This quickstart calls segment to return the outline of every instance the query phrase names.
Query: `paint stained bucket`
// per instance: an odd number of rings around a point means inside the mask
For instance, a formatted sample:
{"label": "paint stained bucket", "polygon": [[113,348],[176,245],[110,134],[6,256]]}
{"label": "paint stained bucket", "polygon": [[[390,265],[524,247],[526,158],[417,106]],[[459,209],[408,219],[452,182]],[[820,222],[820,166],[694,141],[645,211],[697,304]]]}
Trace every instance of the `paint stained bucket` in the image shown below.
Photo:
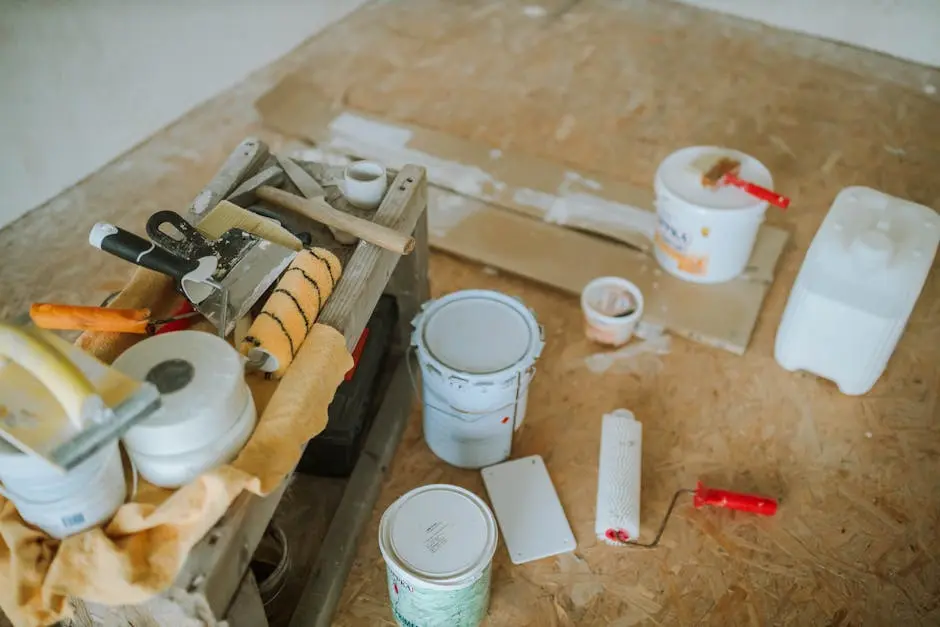
{"label": "paint stained bucket", "polygon": [[444,461],[461,468],[480,468],[503,461],[510,455],[513,432],[520,427],[525,417],[528,389],[535,372],[534,365],[544,346],[543,332],[532,312],[517,299],[494,291],[466,289],[429,302],[412,322],[414,329],[412,340],[422,372],[423,425],[425,439],[430,449]]}
{"label": "paint stained bucket", "polygon": [[627,343],[631,338],[643,312],[643,298],[639,288],[629,281],[618,277],[600,277],[591,281],[582,291],[581,304],[585,319],[585,333],[588,339],[603,344],[618,347]]}
{"label": "paint stained bucket", "polygon": [[747,265],[768,204],[733,186],[704,187],[701,177],[709,166],[724,156],[741,162],[740,178],[769,189],[773,188],[772,177],[767,168],[756,159],[739,151],[709,146],[699,146],[682,149],[669,155],[658,168],[654,184],[658,222],[655,237],[655,255],[662,268],[671,274],[688,281],[700,283],[717,283],[730,280],[740,275]]}
{"label": "paint stained bucket", "polygon": [[489,604],[491,581],[491,563],[496,549],[498,534],[495,517],[483,500],[467,490],[453,485],[436,484],[421,487],[406,493],[391,505],[382,516],[379,529],[379,546],[386,564],[391,609],[396,622],[403,627],[477,627],[485,618]]}
{"label": "paint stained bucket", "polygon": [[108,521],[126,499],[126,483],[120,452],[117,442],[105,447],[67,472],[57,469],[43,460],[23,453],[0,440],[0,494],[14,503],[22,519],[56,538],[64,538]]}

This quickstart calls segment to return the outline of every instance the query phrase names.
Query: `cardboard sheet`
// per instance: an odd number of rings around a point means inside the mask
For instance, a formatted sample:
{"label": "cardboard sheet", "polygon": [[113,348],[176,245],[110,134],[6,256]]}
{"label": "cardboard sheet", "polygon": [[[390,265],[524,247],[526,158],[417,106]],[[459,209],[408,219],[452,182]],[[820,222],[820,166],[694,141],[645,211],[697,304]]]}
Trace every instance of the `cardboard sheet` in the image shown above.
{"label": "cardboard sheet", "polygon": [[[387,167],[400,168],[409,163],[419,164],[427,168],[429,182],[434,186],[507,208],[530,217],[604,236],[643,251],[650,251],[656,223],[652,185],[640,186],[594,173],[569,168],[558,162],[521,153],[500,150],[485,144],[414,125],[391,122],[374,115],[347,108],[338,108],[300,73],[289,76],[258,100],[256,106],[265,124],[284,133],[306,139],[324,150],[380,161]],[[772,281],[775,265],[788,233],[775,227],[763,225],[747,268],[739,280]]]}
{"label": "cardboard sheet", "polygon": [[393,168],[409,163],[419,163],[428,169],[430,245],[434,248],[514,273],[577,295],[592,278],[604,275],[622,276],[639,285],[646,301],[644,319],[689,339],[741,355],[745,351],[788,238],[787,231],[763,224],[746,270],[739,279],[716,285],[699,285],[677,279],[660,270],[650,250],[655,221],[652,190],[574,170],[545,159],[499,151],[483,144],[412,125],[387,122],[376,116],[336,107],[301,75],[290,75],[255,103],[266,125],[315,143],[321,160],[331,162],[345,155],[378,160]]}

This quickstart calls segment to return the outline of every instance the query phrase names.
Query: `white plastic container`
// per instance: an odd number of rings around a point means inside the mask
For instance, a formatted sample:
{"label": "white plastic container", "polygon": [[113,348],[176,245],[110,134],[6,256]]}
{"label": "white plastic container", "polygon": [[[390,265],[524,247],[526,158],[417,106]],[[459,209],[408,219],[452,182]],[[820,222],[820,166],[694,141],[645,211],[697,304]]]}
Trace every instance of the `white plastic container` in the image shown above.
{"label": "white plastic container", "polygon": [[736,278],[746,267],[768,204],[733,186],[704,187],[702,177],[709,163],[727,157],[741,162],[740,178],[769,189],[773,188],[772,177],[767,168],[756,159],[736,150],[706,146],[683,148],[669,155],[658,167],[654,184],[658,221],[654,245],[656,258],[663,269],[684,280],[700,283],[718,283]]}
{"label": "white plastic container", "polygon": [[113,366],[133,378],[150,380],[160,390],[162,405],[154,414],[128,431],[123,440],[127,452],[143,478],[160,487],[178,487],[191,481],[201,474],[234,458],[253,432],[257,419],[254,403],[244,377],[244,358],[226,342],[213,334],[196,331],[180,331],[148,338],[133,346],[116,359]]}
{"label": "white plastic container", "polygon": [[385,167],[376,161],[358,161],[348,165],[344,170],[343,174],[342,191],[347,200],[356,207],[367,210],[377,209],[385,195],[388,184],[387,176]]}
{"label": "white plastic container", "polygon": [[394,618],[402,627],[477,627],[486,615],[489,604],[491,580],[491,563],[496,549],[498,533],[495,517],[483,500],[465,489],[453,485],[436,484],[418,488],[407,493],[394,502],[382,516],[379,529],[379,546],[386,564],[390,601]]}
{"label": "white plastic container", "polygon": [[497,292],[484,290],[465,290],[426,303],[412,323],[415,328],[412,339],[422,371],[423,426],[425,440],[435,454],[448,463],[462,468],[480,468],[509,458],[513,432],[521,426],[525,416],[529,384],[535,372],[534,365],[544,346],[543,333],[533,314],[519,300]]}
{"label": "white plastic container", "polygon": [[126,482],[118,443],[105,447],[69,471],[63,472],[41,459],[22,453],[5,442],[0,441],[0,494],[13,502],[22,518],[27,522],[41,529],[51,536],[60,539],[99,525],[109,520],[126,499]]}
{"label": "white plastic container", "polygon": [[940,216],[932,209],[864,187],[849,187],[839,193],[811,244],[792,289],[776,336],[775,359],[787,370],[804,370],[835,382],[843,393],[851,395],[863,394],[870,390],[883,372],[898,342],[928,275],[940,241]]}
{"label": "white plastic container", "polygon": [[631,282],[618,277],[601,277],[591,281],[583,290],[581,296],[581,304],[585,319],[585,333],[588,339],[603,344],[618,347],[627,343],[631,338],[643,312],[643,296],[639,289]]}

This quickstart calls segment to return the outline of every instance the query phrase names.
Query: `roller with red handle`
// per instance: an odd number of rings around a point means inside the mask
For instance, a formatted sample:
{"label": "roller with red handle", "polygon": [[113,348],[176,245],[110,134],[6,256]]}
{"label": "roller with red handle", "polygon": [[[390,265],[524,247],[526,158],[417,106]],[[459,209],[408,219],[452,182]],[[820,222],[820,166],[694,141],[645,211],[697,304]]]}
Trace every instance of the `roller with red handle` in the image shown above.
{"label": "roller with red handle", "polygon": [[693,497],[693,503],[696,509],[707,506],[729,509],[767,516],[774,516],[777,510],[777,501],[772,498],[745,493],[709,488],[698,481],[695,489],[680,489],[674,495],[653,541],[648,543],[640,543],[637,538],[631,538],[625,529],[607,528],[605,535],[608,541],[630,547],[639,548],[655,548],[659,543],[679,498],[684,494],[691,493]]}

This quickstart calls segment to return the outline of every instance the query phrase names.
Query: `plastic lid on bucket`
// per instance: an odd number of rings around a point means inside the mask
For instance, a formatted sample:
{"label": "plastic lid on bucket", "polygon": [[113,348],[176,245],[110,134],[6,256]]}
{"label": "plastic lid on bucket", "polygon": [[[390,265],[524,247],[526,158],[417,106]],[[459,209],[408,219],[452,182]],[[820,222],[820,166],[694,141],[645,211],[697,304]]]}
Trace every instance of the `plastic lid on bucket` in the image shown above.
{"label": "plastic lid on bucket", "polygon": [[756,198],[735,187],[726,185],[708,189],[702,183],[702,176],[708,168],[707,164],[716,162],[723,157],[737,160],[742,164],[738,177],[768,189],[773,189],[772,177],[769,171],[760,161],[740,151],[712,146],[695,146],[681,149],[669,155],[660,165],[656,173],[657,187],[678,198],[692,205],[708,209],[748,209],[766,206],[767,202]]}
{"label": "plastic lid on bucket", "polygon": [[481,375],[504,371],[524,362],[527,368],[541,350],[541,339],[538,325],[530,311],[517,300],[500,293],[486,290],[466,290],[451,294],[434,302],[423,316],[423,326],[418,326],[419,347],[423,346],[431,357],[441,364],[457,372]]}
{"label": "plastic lid on bucket", "polygon": [[435,484],[421,487],[406,493],[388,508],[382,517],[379,530],[379,546],[385,560],[392,568],[420,585],[439,588],[457,588],[466,586],[475,581],[490,563],[496,550],[498,532],[494,516],[482,499],[465,489],[447,484]]}

